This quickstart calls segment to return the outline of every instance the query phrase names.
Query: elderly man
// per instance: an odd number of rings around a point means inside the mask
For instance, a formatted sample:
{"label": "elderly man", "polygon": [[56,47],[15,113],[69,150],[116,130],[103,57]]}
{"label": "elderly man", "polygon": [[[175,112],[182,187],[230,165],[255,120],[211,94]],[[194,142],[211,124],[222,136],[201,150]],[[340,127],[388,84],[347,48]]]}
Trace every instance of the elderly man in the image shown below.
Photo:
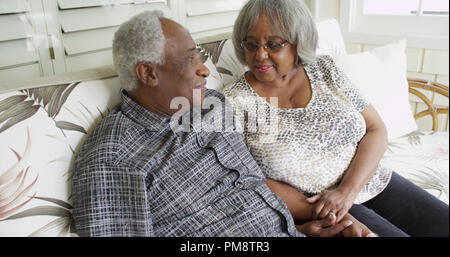
{"label": "elderly man", "polygon": [[[310,222],[296,226],[285,203],[268,188],[262,173],[246,147],[241,134],[232,132],[225,133],[195,130],[195,124],[189,126],[193,131],[176,131],[172,129],[173,121],[178,121],[174,114],[180,112],[178,104],[174,110],[171,105],[172,100],[182,98],[191,105],[199,106],[210,97],[224,101],[222,94],[204,88],[209,71],[197,57],[196,46],[187,30],[175,22],[165,18],[157,11],[140,13],[121,26],[115,35],[113,46],[113,56],[122,87],[122,103],[110,112],[89,136],[76,158],[74,166],[73,189],[74,215],[77,233],[82,236],[295,236],[312,235],[333,236],[349,226],[351,222],[334,225],[335,217]],[[194,115],[190,108],[185,113]]]}

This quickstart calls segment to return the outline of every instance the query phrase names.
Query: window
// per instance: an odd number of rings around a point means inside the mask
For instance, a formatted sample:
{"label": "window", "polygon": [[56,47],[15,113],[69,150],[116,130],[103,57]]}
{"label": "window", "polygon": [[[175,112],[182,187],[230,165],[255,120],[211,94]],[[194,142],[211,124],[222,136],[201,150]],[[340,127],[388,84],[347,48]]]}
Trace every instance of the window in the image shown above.
{"label": "window", "polygon": [[364,0],[363,11],[364,14],[368,15],[372,14],[377,15],[382,15],[386,14],[393,15],[412,15],[416,16],[427,15],[447,15],[448,17],[449,11],[448,13],[449,4],[448,0],[398,0],[394,1],[390,0]]}
{"label": "window", "polygon": [[434,49],[448,50],[448,42],[449,19],[448,0],[345,0],[341,0],[341,23],[345,39],[349,42],[353,42],[377,44],[384,44],[402,38],[407,38],[409,47],[414,47]]}

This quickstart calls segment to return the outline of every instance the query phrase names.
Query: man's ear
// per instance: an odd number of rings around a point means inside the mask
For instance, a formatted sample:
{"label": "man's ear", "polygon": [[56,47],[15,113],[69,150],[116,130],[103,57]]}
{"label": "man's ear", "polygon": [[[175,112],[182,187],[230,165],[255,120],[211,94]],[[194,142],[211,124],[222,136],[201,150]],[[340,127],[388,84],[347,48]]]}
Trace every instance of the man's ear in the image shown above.
{"label": "man's ear", "polygon": [[136,74],[139,80],[142,84],[147,85],[151,87],[157,86],[158,84],[158,79],[156,74],[156,70],[157,66],[151,63],[139,62],[137,64],[135,68]]}

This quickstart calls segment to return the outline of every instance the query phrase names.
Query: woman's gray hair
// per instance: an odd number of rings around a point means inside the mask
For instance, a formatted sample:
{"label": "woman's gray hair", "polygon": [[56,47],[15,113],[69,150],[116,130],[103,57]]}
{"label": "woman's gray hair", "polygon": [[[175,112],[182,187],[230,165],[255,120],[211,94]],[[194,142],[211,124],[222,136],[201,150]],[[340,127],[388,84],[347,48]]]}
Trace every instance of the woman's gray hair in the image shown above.
{"label": "woman's gray hair", "polygon": [[302,65],[307,65],[313,62],[316,57],[316,51],[318,43],[318,34],[315,23],[307,6],[300,0],[249,0],[241,10],[238,17],[235,22],[233,31],[232,40],[237,57],[240,62],[246,65],[245,54],[244,50],[241,46],[241,42],[246,39],[248,32],[251,31],[256,24],[260,15],[264,14],[270,19],[275,29],[279,30],[284,39],[293,45],[297,46],[298,63]]}
{"label": "woman's gray hair", "polygon": [[134,90],[138,84],[138,80],[135,69],[137,63],[142,62],[146,62],[161,66],[164,62],[164,54],[165,38],[161,27],[160,18],[163,18],[163,13],[158,10],[154,11],[145,11],[133,17],[129,20],[123,23],[115,33],[113,43],[112,51],[114,64],[116,68],[122,88],[128,91]]}

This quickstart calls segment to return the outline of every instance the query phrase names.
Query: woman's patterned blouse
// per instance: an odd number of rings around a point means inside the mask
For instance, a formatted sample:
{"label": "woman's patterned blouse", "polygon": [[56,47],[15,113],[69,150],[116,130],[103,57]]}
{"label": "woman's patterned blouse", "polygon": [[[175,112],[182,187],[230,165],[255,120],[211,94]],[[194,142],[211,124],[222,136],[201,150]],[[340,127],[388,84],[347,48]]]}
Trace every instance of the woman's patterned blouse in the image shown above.
{"label": "woman's patterned blouse", "polygon": [[[224,88],[223,93],[235,108],[237,123],[241,128],[247,144],[253,156],[267,177],[284,182],[294,187],[307,196],[311,196],[336,187],[340,182],[349,166],[355,154],[360,141],[366,133],[366,125],[361,112],[370,104],[329,56],[319,56],[316,61],[304,68],[311,84],[312,94],[310,101],[305,108],[280,108],[276,106],[276,98],[271,99],[270,103],[258,95],[243,76],[235,83]],[[375,173],[356,198],[355,203],[362,203],[372,198],[381,192],[387,185],[390,179],[392,171],[379,165]]]}

